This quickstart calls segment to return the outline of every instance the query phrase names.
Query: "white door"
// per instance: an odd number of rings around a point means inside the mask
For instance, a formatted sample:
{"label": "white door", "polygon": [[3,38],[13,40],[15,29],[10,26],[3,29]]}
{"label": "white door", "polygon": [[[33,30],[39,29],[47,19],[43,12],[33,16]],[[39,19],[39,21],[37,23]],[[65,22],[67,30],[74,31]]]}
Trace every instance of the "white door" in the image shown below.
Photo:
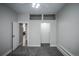
{"label": "white door", "polygon": [[41,23],[41,43],[50,43],[50,23]]}
{"label": "white door", "polygon": [[13,50],[14,50],[18,47],[19,43],[19,24],[17,22],[13,22]]}

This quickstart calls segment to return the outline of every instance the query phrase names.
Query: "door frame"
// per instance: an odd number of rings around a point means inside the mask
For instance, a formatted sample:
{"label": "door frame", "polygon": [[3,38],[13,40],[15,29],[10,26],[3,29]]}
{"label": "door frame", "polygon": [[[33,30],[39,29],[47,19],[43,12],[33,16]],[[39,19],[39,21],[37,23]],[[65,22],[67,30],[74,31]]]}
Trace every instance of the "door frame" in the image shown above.
{"label": "door frame", "polygon": [[29,22],[17,22],[19,23],[23,23],[27,24],[27,48],[29,45]]}

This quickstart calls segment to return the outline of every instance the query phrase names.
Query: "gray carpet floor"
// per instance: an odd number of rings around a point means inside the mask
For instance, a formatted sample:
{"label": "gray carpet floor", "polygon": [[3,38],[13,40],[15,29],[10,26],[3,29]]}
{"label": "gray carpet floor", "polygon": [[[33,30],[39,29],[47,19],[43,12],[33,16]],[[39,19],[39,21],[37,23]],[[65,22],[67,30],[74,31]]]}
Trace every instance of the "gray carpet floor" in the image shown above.
{"label": "gray carpet floor", "polygon": [[63,54],[55,47],[18,47],[18,48],[9,54],[7,55],[10,56],[63,56]]}

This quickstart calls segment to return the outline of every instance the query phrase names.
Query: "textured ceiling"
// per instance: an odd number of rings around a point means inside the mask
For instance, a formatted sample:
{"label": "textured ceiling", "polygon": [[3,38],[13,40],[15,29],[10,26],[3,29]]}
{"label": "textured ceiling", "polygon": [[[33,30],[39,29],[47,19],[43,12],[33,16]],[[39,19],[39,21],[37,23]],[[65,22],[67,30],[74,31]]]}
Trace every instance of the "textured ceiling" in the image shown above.
{"label": "textured ceiling", "polygon": [[43,14],[48,13],[52,13],[50,14],[55,13],[56,13],[65,5],[62,3],[40,3],[40,7],[38,8],[34,8],[32,7],[32,3],[8,3],[8,5],[7,3],[8,7],[12,8],[14,10],[18,13],[27,13],[38,14],[45,13]]}

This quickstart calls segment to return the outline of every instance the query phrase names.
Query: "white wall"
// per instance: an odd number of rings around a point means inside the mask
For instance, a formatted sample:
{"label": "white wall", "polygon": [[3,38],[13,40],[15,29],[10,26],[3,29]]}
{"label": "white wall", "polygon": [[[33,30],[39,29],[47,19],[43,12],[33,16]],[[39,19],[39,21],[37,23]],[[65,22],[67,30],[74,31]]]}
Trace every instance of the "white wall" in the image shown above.
{"label": "white wall", "polygon": [[[29,20],[29,14],[27,13],[23,14],[19,14],[18,17],[18,22],[25,22],[29,23],[29,27],[27,28],[29,28],[28,33],[29,36],[28,41],[28,46],[40,46],[41,40],[41,35],[40,37],[41,33],[41,25],[42,21],[40,20]],[[55,46],[56,44],[56,20],[50,20],[48,21],[43,21],[46,22],[51,23],[51,29],[50,38],[50,42],[51,46]]]}
{"label": "white wall", "polygon": [[3,55],[12,49],[12,21],[16,21],[16,16],[15,18],[16,14],[7,7],[6,7],[2,5],[0,5],[0,55]]}
{"label": "white wall", "polygon": [[57,18],[57,42],[59,46],[61,46],[67,50],[70,54],[75,55],[79,55],[79,4],[68,4],[56,15],[58,15]]}
{"label": "white wall", "polygon": [[19,12],[18,17],[18,22],[29,22],[29,13],[24,13],[26,14],[22,13],[20,14]]}
{"label": "white wall", "polygon": [[34,21],[30,21],[29,26],[29,43],[28,41],[29,44],[27,45],[32,46],[40,46],[40,21],[38,20],[36,21],[32,20]]}

